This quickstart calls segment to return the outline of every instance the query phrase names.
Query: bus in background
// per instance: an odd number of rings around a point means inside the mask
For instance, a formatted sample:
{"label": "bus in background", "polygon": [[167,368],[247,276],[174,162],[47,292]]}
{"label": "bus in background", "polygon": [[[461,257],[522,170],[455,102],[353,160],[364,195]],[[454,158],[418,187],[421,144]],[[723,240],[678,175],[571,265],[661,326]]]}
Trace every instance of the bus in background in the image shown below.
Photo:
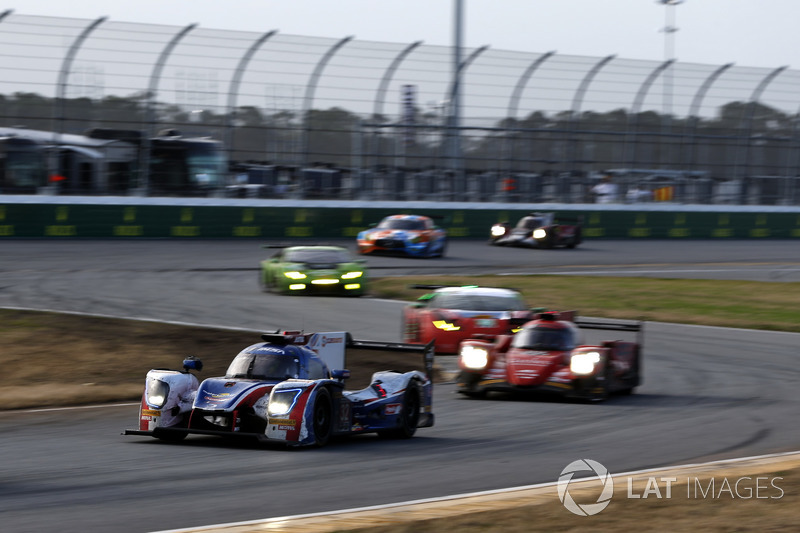
{"label": "bus in background", "polygon": [[[141,195],[164,196],[210,196],[222,190],[227,172],[227,162],[221,142],[206,138],[186,138],[175,130],[167,130],[145,141],[140,131],[98,128],[90,130],[84,135],[68,134],[21,128],[0,128],[0,139],[14,139],[19,143],[27,143],[31,150],[37,149],[40,156],[39,164],[45,168],[44,177],[24,188],[2,187],[1,193],[43,193],[69,195]],[[150,172],[144,174],[138,170],[146,163]]]}
{"label": "bus in background", "polygon": [[222,194],[225,186],[228,167],[226,155],[221,143],[210,138],[184,137],[177,130],[165,130],[150,140],[150,151],[149,194],[155,196],[209,196],[215,194]]}
{"label": "bus in background", "polygon": [[[228,163],[221,142],[206,137],[184,137],[179,130],[171,129],[160,131],[156,136],[148,139],[145,147],[143,135],[138,130],[98,129],[87,131],[87,138],[126,142],[135,147],[136,155],[131,162],[131,167],[128,172],[128,183],[124,189],[152,196],[208,196],[222,192],[225,185]],[[149,171],[145,176],[135,171],[147,160]],[[149,149],[146,159],[141,157],[143,149]]]}
{"label": "bus in background", "polygon": [[0,133],[0,194],[35,194],[47,184],[47,176],[46,153],[42,145],[33,140],[6,134]]}

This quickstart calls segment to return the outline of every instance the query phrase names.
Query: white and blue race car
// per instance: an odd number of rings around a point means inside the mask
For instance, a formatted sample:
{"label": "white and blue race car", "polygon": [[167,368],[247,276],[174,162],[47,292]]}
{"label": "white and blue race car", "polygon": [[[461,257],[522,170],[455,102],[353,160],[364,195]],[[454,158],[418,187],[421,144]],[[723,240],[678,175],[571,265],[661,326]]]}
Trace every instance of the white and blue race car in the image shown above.
{"label": "white and blue race car", "polygon": [[[433,342],[426,345],[355,340],[346,332],[306,334],[290,331],[262,335],[263,342],[246,347],[231,362],[224,376],[208,378],[200,382],[192,371],[200,371],[203,365],[197,358],[186,358],[183,370],[152,369],[148,373],[140,407],[138,429],[126,429],[123,434],[151,436],[166,441],[179,441],[191,434],[230,437],[248,437],[295,446],[325,446],[333,436],[366,433],[374,433],[397,438],[411,438],[419,427],[433,426],[432,397]],[[351,375],[345,368],[345,357],[358,355],[358,351],[370,359],[379,361],[393,352],[400,356],[393,358],[391,366],[408,365],[398,371],[377,371],[363,389],[345,390],[345,382]]]}

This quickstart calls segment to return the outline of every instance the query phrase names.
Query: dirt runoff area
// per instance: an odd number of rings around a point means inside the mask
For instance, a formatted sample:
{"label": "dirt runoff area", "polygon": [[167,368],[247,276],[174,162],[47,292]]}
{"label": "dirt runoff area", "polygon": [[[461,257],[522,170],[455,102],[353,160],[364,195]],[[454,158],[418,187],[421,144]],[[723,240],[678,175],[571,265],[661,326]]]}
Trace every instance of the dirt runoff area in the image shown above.
{"label": "dirt runoff area", "polygon": [[[181,369],[183,359],[190,355],[200,358],[205,366],[198,378],[223,375],[233,357],[245,347],[262,341],[259,332],[241,331],[56,313],[0,309],[0,362],[5,384],[0,390],[0,410],[80,405],[98,403],[138,401],[141,397],[146,373],[153,368]],[[409,356],[413,359],[414,368],[422,368],[422,355],[393,352],[348,352],[347,365],[353,377],[348,381],[348,388],[365,387],[374,371],[393,369],[409,370]]]}

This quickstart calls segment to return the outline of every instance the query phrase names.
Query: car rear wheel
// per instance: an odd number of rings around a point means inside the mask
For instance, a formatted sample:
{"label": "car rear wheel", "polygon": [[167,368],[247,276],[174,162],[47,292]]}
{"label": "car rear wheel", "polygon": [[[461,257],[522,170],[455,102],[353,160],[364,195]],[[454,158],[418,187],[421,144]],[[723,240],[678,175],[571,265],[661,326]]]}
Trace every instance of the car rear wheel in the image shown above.
{"label": "car rear wheel", "polygon": [[317,392],[313,409],[313,425],[315,445],[319,447],[325,446],[329,441],[332,435],[333,426],[332,415],[332,403],[330,394],[327,389],[323,388]]}
{"label": "car rear wheel", "polygon": [[380,434],[384,437],[405,439],[413,437],[416,431],[420,415],[420,390],[419,386],[415,380],[410,380],[403,397],[402,410],[398,420],[398,426],[394,429],[382,431]]}
{"label": "car rear wheel", "polygon": [[601,402],[606,400],[609,396],[611,388],[611,371],[610,366],[606,364],[603,371],[603,379],[596,381],[589,399],[593,402]]}
{"label": "car rear wheel", "polygon": [[578,228],[576,230],[572,240],[571,241],[567,246],[568,248],[572,249],[574,248],[582,242],[581,230]]}

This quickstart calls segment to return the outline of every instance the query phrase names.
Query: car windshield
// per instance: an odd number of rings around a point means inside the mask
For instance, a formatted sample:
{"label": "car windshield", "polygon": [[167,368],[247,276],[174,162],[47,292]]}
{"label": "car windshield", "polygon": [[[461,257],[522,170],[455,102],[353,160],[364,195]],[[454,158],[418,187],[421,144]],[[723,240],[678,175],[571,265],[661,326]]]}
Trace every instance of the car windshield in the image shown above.
{"label": "car windshield", "polygon": [[417,219],[385,219],[379,224],[378,228],[383,229],[417,230],[425,230],[425,225],[424,221]]}
{"label": "car windshield", "polygon": [[308,263],[343,263],[352,261],[347,250],[323,249],[298,249],[296,250],[287,250],[284,256],[285,262]]}
{"label": "car windshield", "polygon": [[265,353],[251,352],[238,354],[228,367],[225,377],[231,379],[237,378],[256,379],[276,379],[283,380],[291,378],[300,378],[300,366],[298,358],[293,355],[274,353]]}
{"label": "car windshield", "polygon": [[575,341],[573,331],[566,328],[554,328],[539,326],[535,326],[530,328],[526,328],[516,334],[512,341],[512,346],[517,348],[538,350],[555,351],[562,351],[571,350],[574,346]]}
{"label": "car windshield", "polygon": [[517,229],[535,229],[540,227],[544,225],[544,220],[539,217],[525,217],[519,220],[517,225]]}
{"label": "car windshield", "polygon": [[517,311],[528,310],[522,298],[516,295],[489,295],[446,293],[439,293],[433,299],[431,305],[436,308],[481,311]]}

